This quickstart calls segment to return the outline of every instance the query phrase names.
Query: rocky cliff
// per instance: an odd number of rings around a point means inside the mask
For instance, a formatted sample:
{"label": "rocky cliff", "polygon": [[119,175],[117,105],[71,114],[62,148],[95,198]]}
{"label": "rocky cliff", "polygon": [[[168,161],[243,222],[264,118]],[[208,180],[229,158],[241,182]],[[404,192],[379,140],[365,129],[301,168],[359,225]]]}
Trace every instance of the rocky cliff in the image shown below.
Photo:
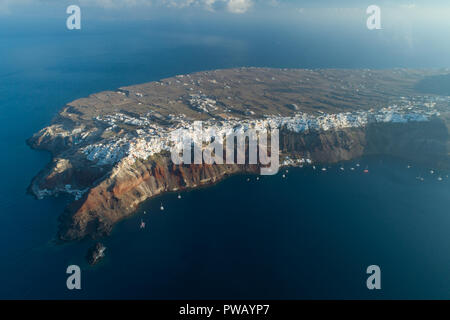
{"label": "rocky cliff", "polygon": [[[215,183],[231,175],[244,172],[259,173],[257,165],[209,165],[205,164],[175,165],[171,162],[169,154],[161,154],[144,161],[137,161],[133,163],[125,161],[114,167],[104,177],[101,168],[89,166],[74,168],[68,161],[58,160],[39,175],[32,184],[32,189],[67,192],[67,184],[88,190],[69,206],[60,217],[59,239],[66,241],[82,239],[87,236],[96,237],[107,235],[116,222],[134,213],[140,204],[148,199],[165,192],[173,192]],[[367,155],[383,154],[395,156],[432,166],[446,166],[450,165],[448,143],[449,137],[447,127],[441,119],[435,119],[434,121],[409,124],[393,124],[373,125],[366,128],[355,128],[317,133],[301,134],[283,131],[280,138],[280,148],[283,155],[293,158],[306,156],[316,163],[334,163],[349,160]]]}
{"label": "rocky cliff", "polygon": [[[29,191],[38,198],[69,192],[75,198],[60,217],[59,240],[68,241],[107,235],[116,222],[134,213],[143,202],[161,193],[179,191],[215,183],[231,175],[244,172],[259,173],[259,165],[215,164],[196,164],[176,165],[171,161],[167,141],[169,133],[179,127],[189,127],[194,120],[202,119],[218,130],[231,130],[251,126],[277,126],[280,130],[281,163],[286,159],[307,159],[315,163],[334,163],[349,160],[366,155],[385,154],[432,166],[449,167],[449,119],[448,114],[450,98],[414,96],[411,89],[421,73],[414,71],[391,72],[343,71],[284,71],[268,69],[238,69],[165,79],[159,82],[102,93],[72,102],[63,108],[50,126],[41,130],[28,140],[30,147],[51,151],[53,159],[31,182]],[[361,74],[366,78],[373,75],[372,90],[368,84],[358,92],[360,101],[354,102],[348,90],[340,91],[323,83],[338,76],[345,80],[346,89],[359,84]],[[203,88],[202,92],[187,99],[184,90],[204,82],[215,88]],[[395,79],[402,83],[385,96],[380,93],[380,87],[384,85],[386,91]],[[314,97],[314,78],[321,87],[333,88],[325,93],[320,88]],[[370,99],[386,104],[370,110]],[[255,87],[264,97],[264,101],[256,101]],[[391,101],[395,106],[382,109]],[[392,92],[399,96],[392,102]],[[336,102],[346,100],[341,108]],[[253,94],[243,93],[247,87]],[[364,108],[358,112],[358,103]],[[245,95],[250,101],[241,100]],[[334,110],[330,114],[323,110]]]}
{"label": "rocky cliff", "polygon": [[387,155],[405,159],[420,164],[433,167],[450,168],[450,158],[449,131],[446,123],[443,119],[437,118],[429,121],[404,124],[394,123],[372,124],[364,128],[356,128],[342,129],[337,131],[317,132],[306,134],[301,133],[283,132],[280,143],[280,148],[284,153],[306,155],[317,162],[326,163],[332,163],[349,160],[359,157],[373,155]]}

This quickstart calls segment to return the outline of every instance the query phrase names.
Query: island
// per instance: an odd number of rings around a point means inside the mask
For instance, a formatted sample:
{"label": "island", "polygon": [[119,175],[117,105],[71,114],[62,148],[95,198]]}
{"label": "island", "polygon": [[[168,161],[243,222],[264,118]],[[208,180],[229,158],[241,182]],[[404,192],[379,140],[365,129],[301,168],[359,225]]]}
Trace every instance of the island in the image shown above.
{"label": "island", "polygon": [[86,259],[90,265],[94,265],[98,263],[100,260],[104,258],[105,254],[106,247],[101,243],[97,242],[90,248],[88,250],[86,257]]}
{"label": "island", "polygon": [[242,130],[253,126],[279,128],[280,163],[287,166],[337,163],[368,155],[387,155],[399,157],[434,167],[449,167],[449,153],[450,95],[426,91],[431,79],[449,75],[449,70],[422,70],[394,69],[390,70],[292,69],[246,68],[240,68],[199,72],[93,94],[69,103],[58,113],[49,126],[34,134],[27,142],[32,148],[50,151],[53,160],[31,181],[28,191],[39,199],[64,193],[72,194],[73,200],[60,215],[57,238],[62,241],[70,241],[107,236],[117,222],[134,213],[143,202],[165,192],[178,192],[218,182],[228,176],[241,173],[258,173],[258,165],[242,164],[173,164],[170,155],[170,133],[180,128],[190,128],[197,119],[217,130]]}

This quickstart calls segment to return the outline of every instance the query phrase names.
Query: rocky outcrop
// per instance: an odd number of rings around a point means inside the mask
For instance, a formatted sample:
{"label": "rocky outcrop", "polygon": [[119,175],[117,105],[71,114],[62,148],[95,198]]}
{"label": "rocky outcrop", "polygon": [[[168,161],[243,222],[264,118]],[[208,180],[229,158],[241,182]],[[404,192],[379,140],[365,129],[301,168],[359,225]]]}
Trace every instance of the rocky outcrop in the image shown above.
{"label": "rocky outcrop", "polygon": [[106,247],[101,243],[99,242],[97,242],[93,247],[89,248],[86,257],[87,260],[90,265],[93,265],[97,263],[103,258],[104,258],[105,254]]}

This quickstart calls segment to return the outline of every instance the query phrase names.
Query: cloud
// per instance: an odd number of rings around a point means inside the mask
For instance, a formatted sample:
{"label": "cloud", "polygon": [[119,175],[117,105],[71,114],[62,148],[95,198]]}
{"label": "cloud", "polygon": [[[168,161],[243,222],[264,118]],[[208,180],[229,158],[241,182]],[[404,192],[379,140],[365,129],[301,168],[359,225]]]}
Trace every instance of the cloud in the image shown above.
{"label": "cloud", "polygon": [[228,0],[227,5],[227,10],[232,13],[241,14],[246,12],[251,8],[253,4],[251,0]]}
{"label": "cloud", "polygon": [[0,14],[10,14],[13,6],[27,5],[33,2],[33,0],[0,0]]}
{"label": "cloud", "polygon": [[168,2],[171,7],[183,8],[188,7],[201,7],[209,11],[219,11],[224,8],[230,13],[241,14],[247,12],[251,8],[253,4],[251,0],[169,0]]}
{"label": "cloud", "polygon": [[79,0],[80,5],[83,6],[99,7],[107,9],[121,8],[125,7],[129,7],[148,6],[152,5],[155,2],[151,0]]}
{"label": "cloud", "polygon": [[[168,8],[178,9],[189,8],[196,8],[213,12],[225,11],[236,14],[242,14],[248,11],[253,5],[252,0],[74,0],[72,4],[77,4],[83,7],[96,7],[106,9],[137,8],[141,7]],[[53,0],[0,0],[0,14],[8,14],[15,9],[29,5],[41,6],[63,5],[64,2]],[[266,1],[278,1],[276,0],[263,0]]]}

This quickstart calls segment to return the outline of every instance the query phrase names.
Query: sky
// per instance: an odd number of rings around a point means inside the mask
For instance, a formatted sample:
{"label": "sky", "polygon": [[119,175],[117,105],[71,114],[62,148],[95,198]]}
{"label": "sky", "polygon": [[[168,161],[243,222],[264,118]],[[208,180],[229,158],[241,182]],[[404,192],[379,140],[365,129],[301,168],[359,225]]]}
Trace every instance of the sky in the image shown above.
{"label": "sky", "polygon": [[78,5],[82,10],[83,18],[95,20],[142,20],[180,18],[190,17],[196,19],[213,18],[233,21],[237,19],[250,21],[261,20],[266,20],[268,24],[277,21],[313,21],[319,24],[326,24],[334,21],[339,22],[349,23],[356,19],[364,21],[367,17],[366,8],[371,5],[378,5],[381,9],[382,17],[385,27],[397,27],[401,25],[425,22],[437,27],[435,32],[441,33],[448,32],[450,24],[450,1],[445,0],[309,0],[163,0],[0,0],[0,19],[38,18],[60,18],[65,16],[68,5]]}
{"label": "sky", "polygon": [[369,0],[343,0],[339,1],[331,0],[0,0],[0,14],[5,15],[16,15],[29,10],[41,13],[44,12],[52,12],[52,8],[59,8],[73,4],[88,8],[96,8],[104,10],[109,10],[110,12],[128,10],[137,12],[144,10],[160,11],[164,9],[176,10],[181,13],[185,11],[194,9],[198,11],[216,12],[214,13],[226,12],[232,14],[244,14],[248,13],[270,11],[274,14],[278,14],[296,9],[298,11],[307,10],[311,8],[338,8],[345,9],[366,7],[370,5],[376,5],[393,10],[404,11],[408,10],[417,14],[425,11],[432,10],[439,18],[445,15],[449,18],[450,2],[446,0]]}
{"label": "sky", "polygon": [[[341,47],[353,42],[358,42],[359,47],[389,48],[391,54],[397,54],[399,63],[403,57],[417,59],[425,66],[436,65],[450,68],[450,0],[315,0],[311,1],[299,0],[0,0],[0,39],[17,34],[18,30],[23,33],[34,34],[49,24],[54,31],[64,32],[67,17],[66,8],[70,5],[77,5],[81,8],[83,32],[95,27],[121,23],[134,23],[140,21],[157,22],[167,30],[178,27],[180,31],[189,30],[214,36],[214,31],[220,29],[220,36],[225,36],[224,30],[230,30],[228,36],[237,39],[246,34],[254,36],[259,33],[261,37],[285,38],[297,47],[308,37],[308,42],[303,42],[303,48],[316,47],[318,42],[342,42]],[[378,5],[381,10],[381,29],[369,32],[366,25],[368,15],[366,11],[369,5]],[[428,56],[431,63],[426,62]]]}

